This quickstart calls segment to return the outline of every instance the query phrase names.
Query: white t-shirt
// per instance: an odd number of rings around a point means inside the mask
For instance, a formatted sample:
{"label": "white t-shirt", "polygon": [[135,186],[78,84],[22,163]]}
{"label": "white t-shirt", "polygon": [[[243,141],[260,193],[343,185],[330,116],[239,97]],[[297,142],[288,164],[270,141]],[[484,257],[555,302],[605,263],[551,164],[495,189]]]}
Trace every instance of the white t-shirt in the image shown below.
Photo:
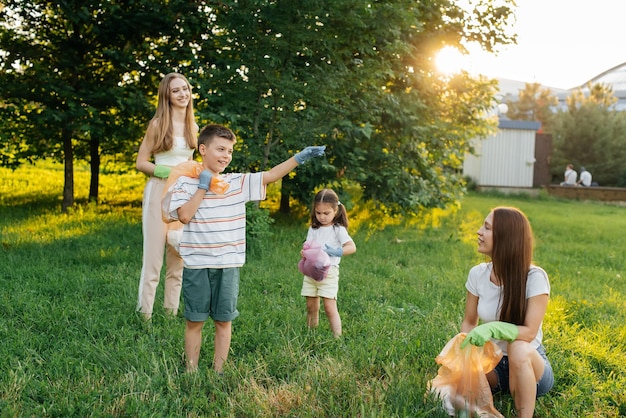
{"label": "white t-shirt", "polygon": [[592,176],[590,172],[588,171],[582,171],[580,175],[580,179],[581,183],[585,186],[591,186],[592,178]]}
{"label": "white t-shirt", "polygon": [[[223,180],[229,184],[229,188],[224,195],[217,195],[210,190],[206,193],[196,213],[188,224],[184,225],[182,239],[180,245],[180,254],[183,259],[185,267],[192,269],[241,267],[245,264],[246,248],[246,202],[264,200],[266,196],[266,188],[263,182],[263,172],[256,173],[230,173],[222,176]],[[198,188],[199,179],[181,175],[173,187],[173,191],[169,207],[169,219],[178,219],[177,209],[190,200]]]}
{"label": "white t-shirt", "polygon": [[[478,316],[483,323],[487,322],[498,321],[501,308],[501,287],[494,284],[490,279],[492,268],[492,262],[487,263],[482,263],[473,267],[469,272],[465,287],[472,294],[478,297]],[[544,270],[537,266],[531,265],[528,275],[526,290],[526,299],[543,294],[550,294],[550,286],[547,274]],[[531,343],[535,349],[542,343],[543,334],[541,324],[535,338]],[[506,356],[508,341],[498,340],[492,340],[500,347]]]}
{"label": "white t-shirt", "polygon": [[[348,242],[353,241],[345,227],[340,225],[332,225],[330,226],[324,226],[317,228],[309,227],[306,240],[308,241],[313,240],[320,244],[321,248],[324,249],[326,244],[330,247],[335,248],[343,247],[344,244]],[[339,266],[342,257],[337,257],[331,256],[330,259],[331,266]]]}
{"label": "white t-shirt", "polygon": [[571,169],[567,169],[564,175],[565,179],[565,183],[571,185],[575,185],[576,183],[577,177],[577,173],[575,170]]}

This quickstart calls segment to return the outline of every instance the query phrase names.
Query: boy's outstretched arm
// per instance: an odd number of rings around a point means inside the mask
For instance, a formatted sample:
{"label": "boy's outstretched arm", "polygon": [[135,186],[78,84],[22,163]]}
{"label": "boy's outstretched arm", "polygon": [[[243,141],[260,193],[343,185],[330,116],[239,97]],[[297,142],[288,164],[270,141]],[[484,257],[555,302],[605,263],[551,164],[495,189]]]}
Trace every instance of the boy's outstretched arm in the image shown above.
{"label": "boy's outstretched arm", "polygon": [[275,166],[268,171],[263,172],[263,184],[266,185],[275,182],[283,177],[300,164],[302,164],[312,158],[320,156],[324,154],[325,146],[309,146],[304,149],[287,160]]}

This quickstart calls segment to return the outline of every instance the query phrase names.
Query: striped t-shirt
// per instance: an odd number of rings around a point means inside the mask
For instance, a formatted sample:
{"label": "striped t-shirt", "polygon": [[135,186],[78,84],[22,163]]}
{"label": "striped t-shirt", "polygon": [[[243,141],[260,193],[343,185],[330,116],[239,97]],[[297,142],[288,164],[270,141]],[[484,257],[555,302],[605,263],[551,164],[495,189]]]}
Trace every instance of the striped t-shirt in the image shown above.
{"label": "striped t-shirt", "polygon": [[[246,245],[246,202],[264,200],[266,189],[263,183],[263,173],[232,173],[222,176],[223,180],[229,184],[229,190],[223,195],[217,195],[212,192],[208,191],[196,213],[189,223],[184,225],[183,234],[180,246],[180,254],[183,259],[185,267],[192,269],[241,267],[245,263]],[[169,208],[171,219],[178,219],[177,209],[189,201],[196,191],[199,182],[197,178],[181,176],[174,185]]]}

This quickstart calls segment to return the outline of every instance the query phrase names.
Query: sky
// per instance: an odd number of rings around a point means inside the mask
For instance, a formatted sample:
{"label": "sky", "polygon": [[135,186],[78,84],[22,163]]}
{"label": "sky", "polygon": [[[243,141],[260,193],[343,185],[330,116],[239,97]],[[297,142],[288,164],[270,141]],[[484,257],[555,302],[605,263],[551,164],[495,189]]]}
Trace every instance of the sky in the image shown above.
{"label": "sky", "polygon": [[585,1],[563,0],[517,0],[515,9],[516,21],[512,30],[517,36],[517,44],[501,48],[501,52],[496,56],[480,51],[471,53],[469,57],[450,59],[456,62],[447,65],[461,66],[466,70],[473,73],[525,82],[536,82],[545,86],[566,89],[579,86],[605,71],[626,62],[626,32],[624,22],[625,0],[597,0]]}

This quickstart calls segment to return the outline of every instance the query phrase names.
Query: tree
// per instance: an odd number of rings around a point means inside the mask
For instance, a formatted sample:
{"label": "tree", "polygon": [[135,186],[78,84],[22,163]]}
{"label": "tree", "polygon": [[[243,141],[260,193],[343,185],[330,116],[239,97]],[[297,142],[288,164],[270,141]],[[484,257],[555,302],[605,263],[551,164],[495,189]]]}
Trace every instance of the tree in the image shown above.
{"label": "tree", "polygon": [[7,0],[0,15],[0,97],[6,105],[1,112],[11,123],[4,124],[1,141],[8,146],[2,162],[8,165],[20,159],[54,156],[65,160],[64,210],[73,202],[72,162],[76,158],[86,158],[92,163],[92,198],[97,196],[97,177],[100,154],[127,151],[135,144],[151,113],[150,99],[162,74],[174,70],[182,71],[198,89],[197,109],[201,124],[211,121],[230,124],[239,134],[238,152],[232,168],[263,169],[314,142],[328,144],[328,160],[305,165],[283,183],[283,210],[287,210],[290,196],[308,199],[311,189],[322,184],[354,182],[362,187],[363,196],[395,212],[413,212],[422,207],[441,206],[454,199],[463,182],[459,174],[464,154],[471,150],[470,139],[486,135],[492,124],[482,116],[492,105],[495,82],[462,74],[448,79],[434,71],[433,58],[438,49],[475,42],[490,51],[515,39],[506,31],[511,18],[513,1],[475,0],[465,9],[447,0],[393,0],[378,3],[364,0],[304,1],[247,0],[211,2],[166,1],[104,2],[72,0],[61,2]]}
{"label": "tree", "polygon": [[507,112],[507,117],[513,120],[520,120],[537,121],[541,122],[543,131],[550,132],[550,125],[555,109],[558,105],[558,100],[548,88],[542,88],[539,83],[526,83],[524,89],[519,91],[519,96],[517,101],[507,100],[508,111]]}
{"label": "tree", "polygon": [[553,171],[554,176],[560,178],[562,169],[567,163],[572,163],[577,167],[583,166],[591,172],[595,181],[604,186],[626,186],[626,172],[624,168],[626,160],[626,113],[613,109],[616,99],[610,86],[599,84],[590,85],[584,89],[580,88],[575,90],[567,99],[567,111],[559,111],[555,117],[553,133],[554,138]]}
{"label": "tree", "polygon": [[478,42],[488,51],[498,44],[513,41],[503,30],[512,10],[506,7],[496,7],[492,1],[478,1],[470,12],[446,1],[416,1],[399,0],[380,2],[356,0],[318,1],[249,1],[224,2],[217,11],[211,45],[199,52],[199,60],[206,63],[205,72],[209,77],[197,80],[209,94],[203,116],[207,119],[230,124],[239,134],[243,151],[233,165],[266,167],[316,140],[328,146],[328,163],[303,167],[283,182],[282,210],[287,211],[290,197],[306,198],[315,186],[332,182],[352,181],[360,185],[365,198],[379,203],[396,212],[412,212],[424,207],[444,205],[455,197],[461,183],[459,174],[464,154],[470,150],[470,139],[487,134],[491,125],[482,115],[491,106],[496,84],[486,79],[472,79],[465,73],[448,80],[436,73],[432,63],[435,52],[446,45],[462,46],[463,42]]}
{"label": "tree", "polygon": [[100,158],[102,154],[124,153],[130,155],[151,113],[150,92],[155,91],[161,74],[183,67],[196,43],[203,16],[195,3],[179,0],[160,2],[142,0],[134,2],[66,1],[62,2],[7,0],[0,12],[0,96],[3,103],[0,114],[5,121],[1,126],[2,164],[11,166],[41,157],[53,157],[65,161],[65,179],[62,208],[66,210],[74,202],[73,165],[74,159],[87,159],[91,166],[90,199],[97,199]]}

